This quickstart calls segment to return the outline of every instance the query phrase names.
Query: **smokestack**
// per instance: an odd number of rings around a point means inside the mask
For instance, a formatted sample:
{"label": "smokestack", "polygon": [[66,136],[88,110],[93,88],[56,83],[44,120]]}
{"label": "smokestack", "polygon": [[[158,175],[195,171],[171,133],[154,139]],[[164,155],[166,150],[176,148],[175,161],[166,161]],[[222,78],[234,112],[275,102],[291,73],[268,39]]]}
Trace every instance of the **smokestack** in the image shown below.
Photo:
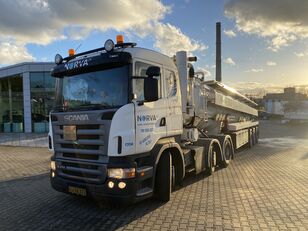
{"label": "smokestack", "polygon": [[221,71],[221,24],[222,23],[218,22],[216,24],[216,81],[222,82]]}

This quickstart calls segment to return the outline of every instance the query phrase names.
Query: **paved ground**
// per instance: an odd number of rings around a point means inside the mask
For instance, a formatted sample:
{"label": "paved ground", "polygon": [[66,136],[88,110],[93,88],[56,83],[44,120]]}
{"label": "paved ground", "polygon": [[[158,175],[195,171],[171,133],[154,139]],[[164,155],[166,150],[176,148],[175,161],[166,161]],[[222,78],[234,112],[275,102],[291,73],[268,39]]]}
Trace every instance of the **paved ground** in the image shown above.
{"label": "paved ground", "polygon": [[[49,153],[42,149],[27,149],[0,147],[0,230],[155,230],[281,230],[308,230],[308,127],[301,125],[281,125],[271,122],[263,122],[261,129],[262,139],[258,145],[251,149],[237,153],[235,161],[226,169],[221,170],[209,177],[203,175],[186,179],[183,187],[172,194],[171,202],[164,204],[152,200],[148,200],[138,204],[127,207],[103,207],[90,200],[74,197],[55,192],[50,187],[47,172],[49,161]],[[37,176],[23,177],[32,173]]]}

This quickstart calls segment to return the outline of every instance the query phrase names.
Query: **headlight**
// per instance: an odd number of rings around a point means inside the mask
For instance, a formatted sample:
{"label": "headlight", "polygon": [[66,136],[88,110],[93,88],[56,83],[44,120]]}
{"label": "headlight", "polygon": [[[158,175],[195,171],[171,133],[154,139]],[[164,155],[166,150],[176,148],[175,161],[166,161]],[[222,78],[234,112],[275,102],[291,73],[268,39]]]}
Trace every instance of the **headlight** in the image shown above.
{"label": "headlight", "polygon": [[108,169],[108,177],[110,178],[121,179],[134,178],[136,176],[136,172],[135,168],[129,168],[125,169],[119,168],[111,168],[113,169]]}
{"label": "headlight", "polygon": [[56,169],[56,165],[55,161],[51,161],[50,165],[51,169],[51,170],[55,171]]}

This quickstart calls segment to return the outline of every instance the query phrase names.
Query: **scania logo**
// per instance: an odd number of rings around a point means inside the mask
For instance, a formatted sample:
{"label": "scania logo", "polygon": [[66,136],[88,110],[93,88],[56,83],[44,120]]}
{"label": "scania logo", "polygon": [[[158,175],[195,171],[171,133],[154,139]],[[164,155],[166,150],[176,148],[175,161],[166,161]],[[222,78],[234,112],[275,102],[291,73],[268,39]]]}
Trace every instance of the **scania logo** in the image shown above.
{"label": "scania logo", "polygon": [[89,118],[87,114],[82,114],[80,115],[66,115],[64,116],[64,120],[69,121],[84,121],[89,120]]}

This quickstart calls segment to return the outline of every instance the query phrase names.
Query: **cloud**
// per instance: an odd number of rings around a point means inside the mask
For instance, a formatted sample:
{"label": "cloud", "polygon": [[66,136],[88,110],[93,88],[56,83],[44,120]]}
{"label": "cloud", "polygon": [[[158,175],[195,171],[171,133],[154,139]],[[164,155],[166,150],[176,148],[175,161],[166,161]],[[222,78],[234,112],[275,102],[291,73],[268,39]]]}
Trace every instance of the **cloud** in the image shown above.
{"label": "cloud", "polygon": [[228,64],[232,66],[236,65],[235,61],[230,57],[227,58],[223,61],[227,64]]}
{"label": "cloud", "polygon": [[276,66],[278,64],[275,62],[271,61],[267,61],[266,65],[267,63],[267,66]]}
{"label": "cloud", "polygon": [[23,46],[20,46],[20,45],[7,42],[0,42],[0,56],[1,64],[10,65],[8,64],[13,64],[17,62],[32,61],[36,60],[35,59],[32,55],[28,53],[27,49]]}
{"label": "cloud", "polygon": [[210,75],[212,75],[210,71],[206,69],[201,67],[197,67],[196,70],[196,72],[202,72],[203,73],[205,78],[210,77],[212,76]]}
{"label": "cloud", "polygon": [[[86,1],[80,0],[18,0],[12,1],[0,0],[0,42],[7,41],[12,41],[25,49],[25,45],[30,43],[35,44],[46,45],[58,40],[69,39],[78,40],[86,38],[92,31],[97,30],[102,31],[113,30],[139,36],[151,36],[155,38],[154,43],[157,48],[168,54],[174,53],[175,50],[180,48],[190,51],[202,51],[206,49],[205,45],[188,37],[178,28],[170,24],[161,22],[165,15],[171,12],[171,7],[164,4],[157,0],[136,0],[132,1],[112,0],[90,0]],[[138,33],[133,30],[136,29]]]}
{"label": "cloud", "polygon": [[157,21],[163,18],[164,15],[170,12],[170,8],[155,0],[151,0],[143,1],[139,0],[131,1],[109,0],[102,1],[98,0],[90,0],[86,1],[80,0],[68,0],[64,1],[60,0],[18,0],[12,1],[0,0],[1,5],[0,14],[0,37],[12,37],[17,41],[26,43],[47,44],[58,39],[63,39],[70,35],[65,36],[63,30],[70,25],[76,28],[92,30],[97,29],[104,31],[111,29],[121,31],[137,25],[142,25],[150,21]]}
{"label": "cloud", "polygon": [[308,56],[308,51],[304,51],[306,52],[294,52],[294,53],[297,57],[302,58],[306,56]]}
{"label": "cloud", "polygon": [[188,51],[190,54],[195,51],[200,52],[205,51],[208,47],[200,42],[194,40],[190,38],[186,35],[178,28],[168,23],[165,24],[160,22],[153,22],[155,23],[150,23],[146,25],[134,27],[134,31],[138,36],[143,37],[150,35],[155,38],[154,46],[158,49],[163,53],[170,56],[174,55],[177,51],[184,50]]}
{"label": "cloud", "polygon": [[237,30],[250,34],[266,38],[269,44],[268,48],[274,51],[277,51],[283,47],[287,46],[296,40],[308,38],[308,16],[307,12],[308,8],[308,1],[306,0],[261,0],[256,1],[254,0],[230,0],[225,5],[225,15],[230,18],[235,19]]}
{"label": "cloud", "polygon": [[224,30],[223,33],[227,36],[231,38],[236,37],[236,33],[232,30]]}
{"label": "cloud", "polygon": [[249,70],[244,71],[247,73],[257,73],[265,71],[261,68],[257,69],[255,69],[257,68],[253,68]]}

